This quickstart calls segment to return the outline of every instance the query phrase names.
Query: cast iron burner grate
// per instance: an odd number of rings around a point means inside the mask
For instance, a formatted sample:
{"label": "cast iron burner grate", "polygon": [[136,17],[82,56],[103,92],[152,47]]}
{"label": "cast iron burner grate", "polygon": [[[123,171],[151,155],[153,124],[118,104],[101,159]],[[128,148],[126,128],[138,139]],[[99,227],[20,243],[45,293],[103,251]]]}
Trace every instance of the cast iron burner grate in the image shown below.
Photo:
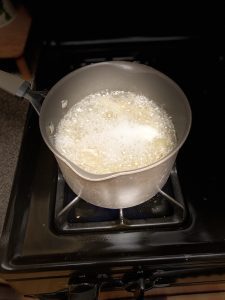
{"label": "cast iron burner grate", "polygon": [[144,228],[180,226],[185,220],[187,213],[182,194],[176,168],[174,167],[167,182],[161,191],[154,197],[142,204],[130,208],[122,209],[110,209],[98,207],[88,203],[74,194],[65,182],[59,170],[58,177],[54,218],[56,230],[62,233],[85,232],[107,230],[124,230]]}

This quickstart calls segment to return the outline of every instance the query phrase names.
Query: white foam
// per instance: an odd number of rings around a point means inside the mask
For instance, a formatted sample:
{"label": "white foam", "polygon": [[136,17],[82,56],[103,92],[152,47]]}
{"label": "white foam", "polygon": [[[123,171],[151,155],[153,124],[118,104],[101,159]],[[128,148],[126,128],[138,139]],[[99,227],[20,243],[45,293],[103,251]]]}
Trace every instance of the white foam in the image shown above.
{"label": "white foam", "polygon": [[60,152],[70,160],[88,172],[99,174],[103,174],[134,169],[152,164],[166,155],[173,149],[176,143],[176,138],[173,124],[167,113],[153,101],[142,95],[137,95],[131,92],[117,91],[110,92],[107,91],[87,96],[71,108],[60,122],[57,128],[55,136],[55,145],[59,152]]}

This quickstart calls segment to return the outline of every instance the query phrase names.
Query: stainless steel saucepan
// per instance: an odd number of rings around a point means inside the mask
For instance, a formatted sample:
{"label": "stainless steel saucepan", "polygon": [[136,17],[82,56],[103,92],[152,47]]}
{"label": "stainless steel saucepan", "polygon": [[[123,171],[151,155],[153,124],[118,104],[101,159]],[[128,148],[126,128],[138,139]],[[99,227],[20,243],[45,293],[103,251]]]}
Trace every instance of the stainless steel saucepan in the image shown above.
{"label": "stainless steel saucepan", "polygon": [[[98,206],[117,209],[134,206],[142,203],[153,197],[166,183],[179,150],[187,138],[191,125],[191,110],[187,98],[177,84],[165,75],[158,71],[146,65],[130,62],[118,62],[114,61],[93,64],[80,68],[69,74],[56,83],[50,90],[44,100],[41,107],[40,102],[41,96],[31,90],[29,83],[10,74],[0,71],[0,88],[20,97],[28,99],[40,116],[39,123],[42,136],[49,149],[53,152],[64,177],[69,186],[75,193],[88,202]],[[53,142],[53,138],[57,125],[66,112],[76,103],[86,96],[106,89],[110,91],[117,90],[128,91],[144,95],[150,99],[154,99],[154,101],[164,108],[171,117],[176,130],[177,142],[175,149],[162,159],[155,163],[146,167],[122,172],[100,175],[88,173],[77,166],[56,150]],[[67,100],[67,106],[63,105],[63,100]]]}

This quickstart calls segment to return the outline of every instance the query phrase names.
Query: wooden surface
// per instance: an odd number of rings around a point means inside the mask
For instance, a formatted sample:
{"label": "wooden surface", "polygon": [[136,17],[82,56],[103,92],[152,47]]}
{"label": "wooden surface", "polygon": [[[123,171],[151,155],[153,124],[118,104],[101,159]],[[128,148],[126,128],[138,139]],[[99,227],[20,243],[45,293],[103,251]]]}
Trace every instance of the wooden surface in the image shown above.
{"label": "wooden surface", "polygon": [[0,58],[18,58],[23,55],[26,43],[30,28],[31,24],[31,18],[24,7],[22,7],[18,9],[17,14],[14,20],[8,25],[1,28],[0,29]]}
{"label": "wooden surface", "polygon": [[[145,299],[156,300],[209,300],[225,300],[225,292],[213,292],[207,293],[203,291],[199,292],[201,293],[193,293],[191,292],[187,294],[183,293],[179,295],[153,295],[145,296]],[[21,295],[17,292],[8,286],[4,285],[0,285],[0,300],[36,300],[37,298],[26,296]],[[115,294],[109,292],[104,298],[102,298],[101,294],[99,300],[103,299],[108,300],[113,299],[125,299],[130,300],[134,299],[131,293],[127,294],[126,298],[121,297],[121,293],[119,296],[119,294],[115,295]]]}
{"label": "wooden surface", "polygon": [[17,12],[15,19],[11,23],[4,27],[0,28],[0,59],[15,59],[18,69],[22,76],[26,80],[31,80],[31,73],[27,64],[24,53],[27,40],[31,24],[31,18],[24,7],[20,7]]}
{"label": "wooden surface", "polygon": [[0,300],[38,300],[37,298],[25,297],[19,294],[14,290],[8,286],[6,285],[1,285],[0,283]]}
{"label": "wooden surface", "polygon": [[[220,275],[212,275],[181,278],[175,281],[171,287],[155,288],[145,293],[146,299],[162,299],[166,300],[195,299],[225,299],[225,274]],[[70,276],[70,272],[66,271],[59,272],[45,272],[25,274],[21,274],[20,278],[11,276],[11,279],[7,278],[7,282],[22,295],[49,293],[68,288],[68,283]],[[105,292],[101,291],[99,299],[101,300],[126,299],[133,299],[132,294],[122,290],[118,290],[116,291]]]}
{"label": "wooden surface", "polygon": [[[165,300],[170,299],[183,299],[184,295],[186,296],[191,295],[195,295],[204,294],[202,293],[211,295],[213,293],[218,294],[222,294],[222,292],[225,296],[225,283],[209,283],[207,284],[202,284],[190,286],[176,286],[164,288],[155,288],[146,292],[145,293],[145,299],[158,299],[156,298]],[[119,299],[123,300],[132,299],[132,293],[127,292],[123,290],[119,291],[105,292],[101,292],[100,295],[99,300],[110,300]],[[208,298],[211,299],[215,299],[213,298]],[[174,297],[176,296],[177,298]]]}

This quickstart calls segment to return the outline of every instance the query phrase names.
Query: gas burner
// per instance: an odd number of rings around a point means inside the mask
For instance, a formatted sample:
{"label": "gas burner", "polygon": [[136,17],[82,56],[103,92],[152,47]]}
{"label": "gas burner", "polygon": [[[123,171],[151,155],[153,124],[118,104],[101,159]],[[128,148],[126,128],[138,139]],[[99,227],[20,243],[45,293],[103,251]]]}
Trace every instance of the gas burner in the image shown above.
{"label": "gas burner", "polygon": [[61,233],[83,232],[109,230],[135,230],[143,228],[168,227],[170,228],[180,226],[184,221],[187,215],[186,207],[184,203],[183,197],[180,185],[176,168],[174,167],[167,182],[160,192],[152,198],[142,204],[133,207],[122,209],[109,209],[96,206],[88,203],[74,194],[67,184],[65,182],[60,171],[58,172],[58,176],[56,196],[54,218],[55,228]]}

